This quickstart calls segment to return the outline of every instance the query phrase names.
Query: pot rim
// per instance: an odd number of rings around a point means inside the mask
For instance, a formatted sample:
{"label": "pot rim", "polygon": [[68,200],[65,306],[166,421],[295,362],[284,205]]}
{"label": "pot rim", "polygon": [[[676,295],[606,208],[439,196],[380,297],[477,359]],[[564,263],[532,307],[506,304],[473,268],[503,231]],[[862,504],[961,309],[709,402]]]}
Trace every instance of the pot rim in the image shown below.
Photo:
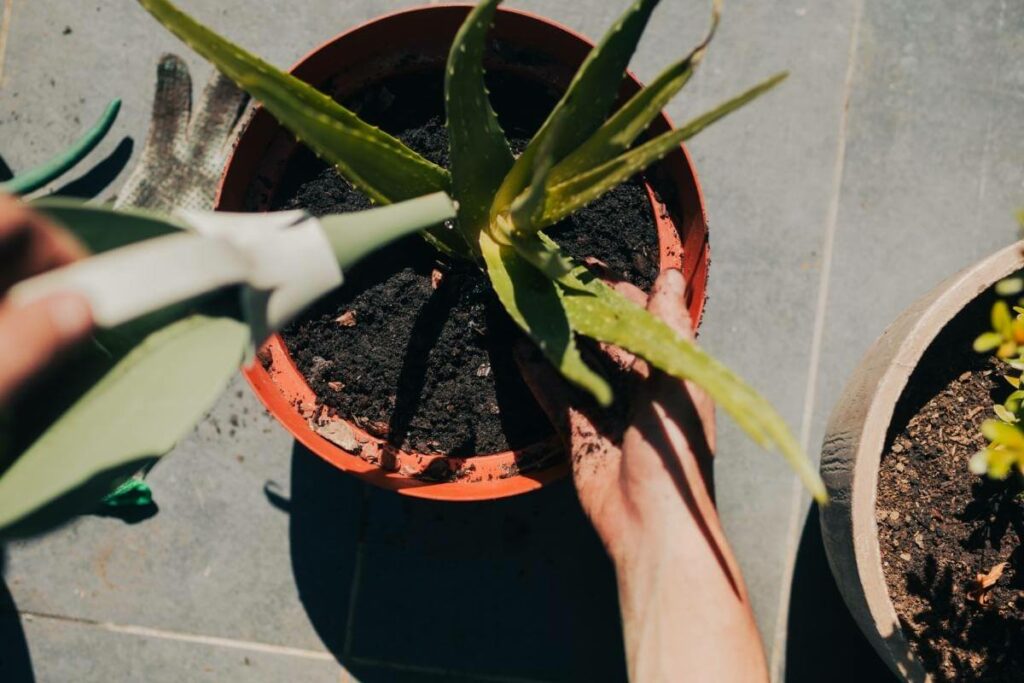
{"label": "pot rim", "polygon": [[881,459],[896,407],[920,361],[937,337],[965,308],[1002,279],[1024,268],[1024,241],[1010,245],[945,280],[903,312],[883,333],[865,354],[850,379],[828,422],[820,470],[832,502],[820,510],[824,543],[831,568],[847,606],[877,652],[897,675],[912,681],[931,680],[919,659],[913,654],[901,626],[884,577],[875,511]]}
{"label": "pot rim", "polygon": [[[562,449],[556,437],[527,448],[473,456],[467,460],[482,471],[474,480],[430,482],[385,469],[341,448],[315,432],[301,411],[304,401],[315,396],[292,361],[280,336],[275,334],[261,349],[261,356],[273,358],[270,373],[258,359],[242,372],[256,395],[272,415],[303,445],[338,468],[378,486],[410,496],[449,501],[469,501],[488,500],[517,495],[538,489],[567,475],[570,470],[568,459],[562,456],[557,461],[523,473],[507,474],[509,466],[516,467],[516,455],[534,449],[544,462],[546,452]],[[685,145],[680,145],[676,164],[685,166],[696,202],[691,210],[695,217],[689,221],[701,232],[700,252],[694,266],[693,279],[699,283],[700,292],[689,307],[699,327],[706,302],[706,282],[710,255],[707,237],[707,218],[705,200],[695,166]],[[291,66],[288,72],[293,72],[335,44],[371,27],[413,15],[435,14],[455,9],[468,11],[474,5],[465,3],[442,3],[416,6],[391,12],[355,25],[316,46]],[[683,268],[682,230],[671,218],[669,212],[647,185],[658,236],[660,252],[659,271],[669,267]],[[564,40],[592,47],[594,42],[575,31],[535,13],[499,7],[498,15],[509,15],[544,24],[562,34]],[[233,164],[246,133],[244,128],[229,157],[217,188],[215,206],[220,209]],[[379,440],[348,420],[341,420],[351,429],[361,444],[380,449],[379,454],[394,453]],[[465,459],[398,451],[398,457],[461,462]],[[628,70],[622,87],[639,88],[642,83]],[[674,127],[671,120],[663,111],[651,126]],[[261,106],[256,106],[246,121],[246,129]],[[678,153],[674,152],[661,163],[668,163]]]}

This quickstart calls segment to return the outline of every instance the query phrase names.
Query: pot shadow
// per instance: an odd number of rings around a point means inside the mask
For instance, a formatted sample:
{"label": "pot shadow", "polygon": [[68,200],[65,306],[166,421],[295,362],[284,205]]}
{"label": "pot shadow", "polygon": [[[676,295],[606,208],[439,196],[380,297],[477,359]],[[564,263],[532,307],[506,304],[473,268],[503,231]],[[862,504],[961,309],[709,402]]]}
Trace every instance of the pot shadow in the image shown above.
{"label": "pot shadow", "polygon": [[553,680],[626,680],[614,572],[597,538],[578,505],[573,488],[566,480],[528,495],[493,501],[455,504],[411,498],[365,485],[296,444],[292,456],[290,519],[291,560],[300,599],[323,644],[359,681],[419,681],[431,674],[445,678],[474,675]]}
{"label": "pot shadow", "polygon": [[[25,634],[12,596],[5,582],[0,578],[0,681],[7,683],[31,683],[35,680]],[[0,545],[0,571],[4,563],[4,548]]]}
{"label": "pot shadow", "polygon": [[868,681],[896,681],[894,676],[859,629],[843,600],[829,568],[821,536],[817,504],[810,508],[797,551],[788,609],[784,680],[788,683],[803,683],[822,680],[859,682]]}
{"label": "pot shadow", "polygon": [[13,172],[2,156],[0,156],[0,182],[4,182],[11,179],[13,176]]}

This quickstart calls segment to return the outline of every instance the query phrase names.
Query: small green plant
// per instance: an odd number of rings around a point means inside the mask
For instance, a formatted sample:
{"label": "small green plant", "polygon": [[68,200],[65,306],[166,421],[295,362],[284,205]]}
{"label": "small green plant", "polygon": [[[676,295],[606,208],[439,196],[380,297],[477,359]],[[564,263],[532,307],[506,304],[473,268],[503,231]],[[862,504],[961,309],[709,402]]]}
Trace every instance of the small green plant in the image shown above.
{"label": "small green plant", "polygon": [[500,0],[483,0],[470,12],[451,45],[445,69],[445,99],[450,146],[451,169],[440,168],[309,85],[281,71],[202,26],[166,0],[138,0],[154,17],[249,93],[299,139],[375,202],[386,203],[440,190],[449,191],[459,204],[457,230],[434,229],[424,237],[448,257],[474,260],[481,265],[510,317],[526,332],[563,376],[606,406],[613,398],[608,381],[583,361],[575,339],[580,335],[628,349],[668,374],[696,382],[760,445],[780,450],[818,501],[826,500],[823,484],[784,422],[767,401],[711,356],[594,276],[585,266],[569,257],[543,231],[670,153],[683,141],[776,86],[787,74],[777,74],[678,128],[635,144],[668,101],[685,85],[702,59],[718,24],[721,0],[713,1],[711,24],[704,40],[613,113],[624,72],[658,0],[634,1],[586,58],[556,106],[520,156],[514,156],[485,91],[483,60],[487,34]]}
{"label": "small green plant", "polygon": [[1012,308],[1005,298],[1016,296],[1024,292],[1024,277],[1011,277],[999,281],[994,288],[996,294],[1002,297],[993,303],[990,316],[991,329],[978,336],[972,344],[977,353],[992,353],[1006,367],[1002,377],[1014,389],[1003,402],[992,407],[997,419],[989,419],[983,422],[981,430],[989,445],[974,455],[968,465],[975,474],[985,474],[996,479],[1004,479],[1014,470],[1024,474],[1024,423],[1024,393],[1021,373],[1024,369],[1024,299],[1020,299]]}
{"label": "small green plant", "polygon": [[96,123],[68,148],[43,164],[23,172],[0,184],[0,192],[19,195],[30,193],[57,179],[80,161],[97,146],[110,130],[119,112],[121,103],[118,98],[109,103]]}

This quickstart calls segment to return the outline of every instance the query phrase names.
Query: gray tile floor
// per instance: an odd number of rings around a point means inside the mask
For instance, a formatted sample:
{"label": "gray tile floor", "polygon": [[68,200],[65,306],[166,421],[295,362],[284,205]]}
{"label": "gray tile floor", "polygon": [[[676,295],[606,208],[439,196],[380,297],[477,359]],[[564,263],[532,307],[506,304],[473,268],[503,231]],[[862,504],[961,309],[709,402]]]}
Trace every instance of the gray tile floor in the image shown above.
{"label": "gray tile floor", "polygon": [[[565,484],[512,501],[454,507],[411,501],[364,487],[326,467],[288,439],[237,380],[208,418],[151,474],[161,512],[138,525],[89,516],[43,539],[6,547],[0,606],[0,680],[77,681],[197,680],[530,681],[622,679],[622,656],[611,571]],[[1012,213],[1024,200],[1024,4],[1011,0],[912,0],[730,0],[722,30],[700,74],[668,111],[679,120],[777,68],[793,72],[782,90],[701,135],[691,146],[709,204],[714,261],[703,343],[768,394],[814,453],[835,398],[862,352],[903,307],[947,275],[1016,238]],[[108,196],[116,191],[144,137],[157,57],[169,49],[185,56],[200,84],[209,70],[129,0],[0,0],[0,154],[10,169],[23,169],[64,145],[115,95],[125,100],[122,118],[70,189]],[[827,571],[807,499],[779,459],[761,452],[723,419],[718,472],[720,507],[753,594],[758,621],[778,680],[874,680],[884,675],[847,618]],[[282,66],[349,25],[407,4],[390,0],[182,1],[183,7]],[[633,66],[647,80],[697,36],[704,23],[704,3],[675,0],[662,5]],[[517,4],[595,36],[618,14],[624,2],[531,0]]]}

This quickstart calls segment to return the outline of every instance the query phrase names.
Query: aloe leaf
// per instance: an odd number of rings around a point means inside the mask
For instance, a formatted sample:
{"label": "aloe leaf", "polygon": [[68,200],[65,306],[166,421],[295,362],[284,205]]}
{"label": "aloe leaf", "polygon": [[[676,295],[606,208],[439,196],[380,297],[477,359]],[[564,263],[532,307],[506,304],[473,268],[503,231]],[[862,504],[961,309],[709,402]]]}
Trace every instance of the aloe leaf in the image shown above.
{"label": "aloe leaf", "polygon": [[580,354],[562,304],[560,293],[554,282],[520,257],[513,247],[495,242],[486,231],[479,235],[481,251],[492,286],[509,315],[534,341],[546,357],[568,380],[592,394],[601,405],[610,405],[613,391],[606,380],[586,365]]}
{"label": "aloe leaf", "polygon": [[[645,359],[653,366],[677,378],[692,381],[703,389],[760,446],[779,450],[818,502],[826,501],[826,493],[820,478],[783,420],[769,403],[724,365],[706,353],[691,341],[683,338],[664,322],[599,280],[581,264],[557,280],[562,289],[561,300],[572,330],[579,334],[623,348]],[[568,260],[554,242],[541,233],[538,240],[552,255],[553,259]]]}
{"label": "aloe leaf", "polygon": [[180,321],[152,335],[117,364],[114,369],[79,400],[0,476],[0,536],[20,536],[43,531],[91,509],[126,478],[171,450],[211,406],[241,362],[248,340],[248,329],[243,323],[230,319],[195,316]]}
{"label": "aloe leaf", "polygon": [[121,104],[120,99],[116,99],[108,104],[98,121],[71,146],[52,159],[34,168],[24,172],[0,184],[0,191],[12,194],[25,194],[40,188],[59,177],[75,165],[97,146],[110,130],[118,114]]}
{"label": "aloe leaf", "polygon": [[488,224],[491,202],[505,175],[512,166],[513,157],[504,133],[490,104],[484,78],[483,57],[486,45],[486,36],[500,0],[485,0],[474,7],[460,28],[450,49],[445,75],[445,101],[450,139],[452,188],[459,205],[459,226],[469,243],[476,244],[476,235]]}
{"label": "aloe leaf", "polygon": [[713,0],[710,26],[704,38],[686,57],[667,68],[650,84],[638,92],[606,121],[596,133],[559,163],[551,172],[550,184],[557,184],[606,162],[625,152],[645,130],[667,104],[691,78],[697,66],[702,60],[719,24],[722,0]]}
{"label": "aloe leaf", "polygon": [[548,187],[543,216],[537,227],[541,228],[555,223],[591,202],[670,153],[684,141],[694,136],[708,126],[773,88],[787,77],[789,73],[783,72],[772,77],[687,123],[680,128],[663,134],[601,165]]}
{"label": "aloe leaf", "polygon": [[[312,86],[276,68],[206,28],[166,0],[138,0],[143,7],[167,28],[263,105],[280,123],[375,202],[385,204],[449,189],[450,177],[446,170],[428,161],[392,136],[366,123],[349,110]],[[428,234],[431,243],[446,253],[465,256],[468,252],[466,243],[452,231],[435,231]]]}
{"label": "aloe leaf", "polygon": [[[549,135],[555,136],[552,152],[555,163],[560,161],[592,135],[600,126],[618,97],[619,85],[642,33],[659,0],[636,0],[591,51],[575,75],[565,93],[506,177],[497,194],[491,210],[492,217],[506,210],[527,185],[534,165],[534,158]],[[568,125],[558,125],[564,119]]]}

